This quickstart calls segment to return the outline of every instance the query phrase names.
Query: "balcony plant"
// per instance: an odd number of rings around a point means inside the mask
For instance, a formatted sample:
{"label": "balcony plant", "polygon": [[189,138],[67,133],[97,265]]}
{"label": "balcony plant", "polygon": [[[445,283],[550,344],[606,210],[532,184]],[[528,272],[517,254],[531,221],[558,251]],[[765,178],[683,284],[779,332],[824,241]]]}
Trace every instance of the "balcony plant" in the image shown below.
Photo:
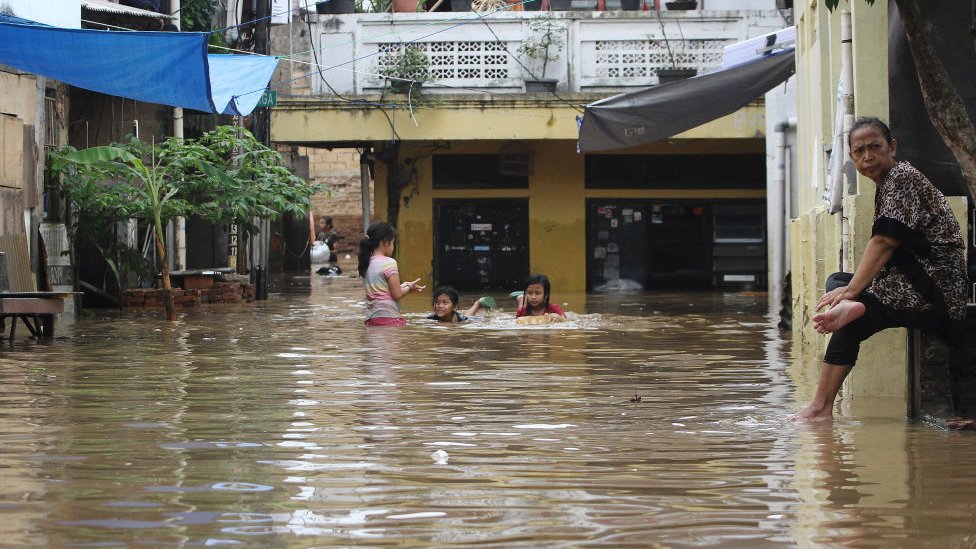
{"label": "balcony plant", "polygon": [[423,11],[424,0],[389,0],[392,6],[392,12],[403,13],[418,12]]}
{"label": "balcony plant", "polygon": [[387,79],[387,88],[394,93],[406,94],[411,98],[420,96],[420,89],[423,84],[430,81],[430,58],[421,44],[400,44],[395,51],[388,52],[383,64],[376,72]]}
{"label": "balcony plant", "polygon": [[559,58],[559,51],[564,42],[561,33],[562,27],[554,19],[551,13],[547,13],[533,18],[528,22],[529,35],[518,48],[518,53],[534,61],[537,67],[541,63],[541,71],[538,79],[531,72],[526,80],[526,92],[554,91],[559,80],[545,78],[549,62]]}
{"label": "balcony plant", "polygon": [[316,3],[316,12],[320,14],[337,14],[354,13],[356,6],[356,0],[324,0]]}
{"label": "balcony plant", "polygon": [[[663,41],[667,50],[671,66],[670,68],[665,67],[656,69],[656,73],[660,84],[689,78],[697,75],[697,69],[686,67],[679,67],[677,61],[677,56],[667,35],[664,23],[659,11],[657,15]],[[685,41],[682,35],[681,47],[685,47]],[[655,40],[654,36],[649,36],[650,40]],[[680,33],[680,22],[678,27]]]}

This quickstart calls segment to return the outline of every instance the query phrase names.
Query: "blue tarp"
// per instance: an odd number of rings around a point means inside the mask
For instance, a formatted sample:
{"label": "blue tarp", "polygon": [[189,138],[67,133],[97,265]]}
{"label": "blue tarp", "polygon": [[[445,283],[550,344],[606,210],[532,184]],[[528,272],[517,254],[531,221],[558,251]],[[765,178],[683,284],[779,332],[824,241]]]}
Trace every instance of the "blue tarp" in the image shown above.
{"label": "blue tarp", "polygon": [[213,113],[248,115],[255,108],[276,67],[278,59],[274,57],[242,55],[211,55],[207,53],[207,34],[184,32],[133,32],[59,28],[35,23],[0,14],[0,63],[28,72],[58,80],[77,87],[120,97]]}

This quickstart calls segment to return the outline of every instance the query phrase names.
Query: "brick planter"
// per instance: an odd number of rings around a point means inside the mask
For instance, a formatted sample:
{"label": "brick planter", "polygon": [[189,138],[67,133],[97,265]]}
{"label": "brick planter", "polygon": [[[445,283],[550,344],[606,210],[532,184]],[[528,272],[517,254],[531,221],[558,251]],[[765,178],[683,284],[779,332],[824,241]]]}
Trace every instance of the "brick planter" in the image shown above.
{"label": "brick planter", "polygon": [[[253,285],[234,282],[215,282],[212,287],[201,289],[172,289],[174,302],[177,307],[190,307],[202,303],[235,303],[250,302],[255,299],[255,289]],[[122,299],[124,306],[134,308],[142,308],[146,307],[159,308],[163,307],[163,289],[129,289],[124,292]]]}

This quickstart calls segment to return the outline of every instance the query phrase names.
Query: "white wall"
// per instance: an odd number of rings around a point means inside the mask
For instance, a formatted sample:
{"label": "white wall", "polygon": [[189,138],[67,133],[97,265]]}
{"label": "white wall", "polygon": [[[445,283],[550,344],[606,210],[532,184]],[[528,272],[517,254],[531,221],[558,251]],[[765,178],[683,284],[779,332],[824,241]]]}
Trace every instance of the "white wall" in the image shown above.
{"label": "white wall", "polygon": [[[735,10],[769,10],[776,9],[776,0],[698,0],[698,9],[730,11]],[[661,5],[664,6],[665,0],[662,0]]]}
{"label": "white wall", "polygon": [[81,0],[0,0],[0,11],[22,18],[31,20],[54,26],[69,28],[81,28]]}

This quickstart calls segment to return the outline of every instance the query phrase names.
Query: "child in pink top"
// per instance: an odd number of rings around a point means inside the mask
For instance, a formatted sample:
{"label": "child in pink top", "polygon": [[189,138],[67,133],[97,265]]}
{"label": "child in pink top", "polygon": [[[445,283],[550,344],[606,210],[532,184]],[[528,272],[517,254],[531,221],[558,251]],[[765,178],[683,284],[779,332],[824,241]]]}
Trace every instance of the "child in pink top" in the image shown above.
{"label": "child in pink top", "polygon": [[379,221],[370,225],[364,238],[360,241],[359,264],[359,273],[362,278],[366,295],[366,326],[403,326],[407,321],[400,317],[399,300],[411,291],[422,292],[425,286],[419,284],[419,278],[413,281],[401,283],[396,260],[392,258],[396,233],[395,229],[386,222]]}
{"label": "child in pink top", "polygon": [[536,274],[530,276],[526,281],[523,293],[517,297],[518,308],[516,314],[516,318],[535,316],[543,316],[550,322],[560,322],[566,320],[565,312],[558,305],[550,303],[550,295],[551,287],[549,279],[544,274]]}

